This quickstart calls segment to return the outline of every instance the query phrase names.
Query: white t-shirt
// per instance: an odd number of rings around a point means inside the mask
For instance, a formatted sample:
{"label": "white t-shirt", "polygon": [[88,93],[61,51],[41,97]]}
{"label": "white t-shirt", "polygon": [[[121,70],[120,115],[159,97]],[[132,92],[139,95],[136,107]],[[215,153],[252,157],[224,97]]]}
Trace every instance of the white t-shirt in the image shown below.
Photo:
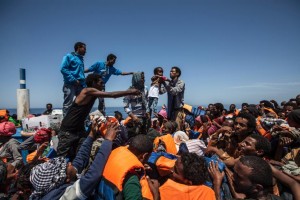
{"label": "white t-shirt", "polygon": [[159,89],[157,85],[152,85],[154,86],[151,86],[149,90],[148,97],[154,97],[159,98]]}

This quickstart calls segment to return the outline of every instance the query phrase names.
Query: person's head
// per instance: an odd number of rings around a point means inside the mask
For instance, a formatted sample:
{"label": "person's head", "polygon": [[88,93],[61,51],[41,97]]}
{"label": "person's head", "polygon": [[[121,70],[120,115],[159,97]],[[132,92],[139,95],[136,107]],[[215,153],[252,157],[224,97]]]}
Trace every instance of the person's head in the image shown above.
{"label": "person's head", "polygon": [[19,120],[17,118],[17,114],[14,114],[10,116],[15,120]]}
{"label": "person's head", "polygon": [[[30,181],[34,189],[33,196],[41,197],[53,189],[56,188],[65,183],[71,182],[71,181],[76,179],[73,172],[75,169],[72,165],[68,164],[67,164],[66,160],[62,155],[61,157],[57,157],[46,162],[38,165],[32,168],[30,176]],[[76,172],[75,175],[76,177]]]}
{"label": "person's head", "polygon": [[214,104],[210,103],[211,104],[208,104],[207,110],[211,111],[212,110],[214,109]]}
{"label": "person's head", "polygon": [[287,102],[286,101],[282,101],[280,105],[283,107]]}
{"label": "person's head", "polygon": [[288,114],[287,118],[287,121],[290,127],[300,128],[300,109],[296,109],[292,111]]}
{"label": "person's head", "polygon": [[258,134],[252,134],[247,137],[241,142],[240,141],[238,148],[241,156],[242,155],[246,155],[251,156],[249,155],[257,156],[261,157],[267,155],[271,152],[271,143],[264,137]]}
{"label": "person's head", "polygon": [[34,136],[34,142],[40,144],[44,143],[45,142],[49,142],[51,138],[52,130],[47,128],[41,128],[37,130]]}
{"label": "person's head", "polygon": [[179,145],[183,142],[185,142],[189,140],[189,137],[185,132],[181,131],[176,131],[173,136],[174,141],[176,145]]}
{"label": "person's head", "polygon": [[300,105],[300,94],[298,95],[297,95],[295,99],[296,99],[297,106],[299,109]]}
{"label": "person's head", "polygon": [[232,118],[226,118],[222,124],[222,126],[227,126],[233,128],[234,126],[234,119]]}
{"label": "person's head", "polygon": [[117,56],[113,54],[110,54],[107,56],[107,60],[106,65],[109,66],[113,66],[114,65],[117,58]]}
{"label": "person's head", "polygon": [[51,103],[47,103],[46,106],[47,111],[48,110],[52,110],[52,104]]}
{"label": "person's head", "polygon": [[104,83],[99,74],[91,73],[93,74],[89,74],[86,78],[86,83],[87,87],[91,87],[95,88],[99,90],[102,90],[104,86]]}
{"label": "person's head", "polygon": [[260,104],[262,107],[266,107],[269,108],[274,109],[274,106],[270,101],[266,100],[262,100],[261,102],[260,100]]}
{"label": "person's head", "polygon": [[231,104],[229,108],[229,111],[234,112],[236,108],[236,105],[235,104]]}
{"label": "person's head", "polygon": [[154,75],[164,76],[163,75],[163,68],[161,67],[158,67],[154,68],[154,72],[153,70]]}
{"label": "person's head", "polygon": [[170,73],[170,77],[172,80],[177,78],[181,76],[181,71],[179,67],[175,66],[171,68]]}
{"label": "person's head", "polygon": [[149,137],[146,135],[140,134],[130,139],[128,149],[139,159],[141,163],[145,163],[148,159],[150,155],[153,150],[153,143]]}
{"label": "person's head", "polygon": [[246,109],[245,111],[249,113],[255,117],[256,118],[260,115],[259,111],[256,106],[252,105],[249,105]]}
{"label": "person's head", "polygon": [[250,105],[247,103],[242,103],[241,105],[241,109],[242,111],[248,109],[246,108]]}
{"label": "person's head", "polygon": [[296,98],[292,98],[288,101],[296,105],[297,103],[295,102],[297,102]]}
{"label": "person's head", "polygon": [[213,117],[214,118],[220,117],[222,114],[223,109],[224,111],[224,107],[222,103],[217,103],[213,104],[213,105],[211,110],[210,110]]}
{"label": "person's head", "polygon": [[285,114],[285,116],[289,116],[288,115],[292,110],[294,110],[294,104],[290,103],[292,102],[288,102],[284,105],[283,110]]}
{"label": "person's head", "polygon": [[252,133],[256,128],[256,120],[254,116],[248,113],[239,113],[235,120],[234,127],[235,133],[239,135],[248,135]]}
{"label": "person's head", "polygon": [[142,90],[144,90],[145,84],[145,79],[144,72],[137,72],[133,74],[132,77],[132,86],[137,89]]}
{"label": "person's head", "polygon": [[162,129],[162,133],[165,134],[172,134],[176,131],[177,125],[176,127],[177,123],[174,121],[165,121],[167,122],[163,123]]}
{"label": "person's head", "polygon": [[236,192],[245,194],[247,198],[253,198],[255,199],[260,196],[266,196],[272,189],[272,172],[271,168],[267,162],[261,158],[256,156],[244,156],[239,159],[236,163],[234,167],[233,185]]}
{"label": "person's head", "polygon": [[117,111],[113,112],[115,113],[115,117],[119,122],[124,119],[123,118],[123,117],[121,112]]}
{"label": "person's head", "polygon": [[195,119],[195,126],[200,127],[205,123],[207,123],[209,121],[209,117],[206,115],[198,115]]}
{"label": "person's head", "polygon": [[172,179],[177,182],[180,183],[187,185],[202,185],[208,179],[208,175],[205,163],[204,157],[200,157],[195,153],[182,153],[181,155],[177,160],[174,167],[174,171],[172,175]]}
{"label": "person's head", "polygon": [[76,42],[74,46],[74,49],[76,53],[82,56],[84,56],[86,53],[86,44],[82,42]]}

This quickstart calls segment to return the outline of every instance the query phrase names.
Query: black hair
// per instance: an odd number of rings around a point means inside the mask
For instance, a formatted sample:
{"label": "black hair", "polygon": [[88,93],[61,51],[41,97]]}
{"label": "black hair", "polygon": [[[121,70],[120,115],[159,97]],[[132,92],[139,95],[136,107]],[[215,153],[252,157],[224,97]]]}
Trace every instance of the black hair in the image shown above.
{"label": "black hair", "polygon": [[252,104],[247,107],[248,112],[256,118],[258,117],[260,113],[259,114],[259,110],[255,107],[257,106],[253,106]]}
{"label": "black hair", "polygon": [[252,134],[247,137],[250,137],[256,140],[255,149],[258,150],[263,150],[263,152],[264,152],[262,156],[264,156],[270,154],[271,150],[271,144],[268,139],[258,134]]}
{"label": "black hair", "polygon": [[296,107],[296,105],[290,101],[288,102],[284,105],[284,107],[289,106],[293,107],[294,110]]}
{"label": "black hair", "polygon": [[208,116],[206,115],[200,115],[200,120],[201,118],[202,123],[205,123],[209,121],[208,118]]}
{"label": "black hair", "polygon": [[170,69],[175,69],[178,74],[178,77],[182,76],[181,75],[181,71],[179,67],[175,66],[174,66]]}
{"label": "black hair", "polygon": [[260,103],[263,103],[265,107],[269,108],[274,109],[274,105],[269,101],[265,100],[261,100],[263,101],[260,101]]}
{"label": "black hair", "polygon": [[91,87],[94,85],[92,84],[98,82],[98,80],[101,79],[101,76],[98,74],[91,73],[93,74],[89,74],[86,78],[86,83],[87,87]]}
{"label": "black hair", "polygon": [[300,125],[300,109],[296,109],[292,111],[288,114],[287,118],[288,116],[288,120],[293,120],[295,123]]}
{"label": "black hair", "polygon": [[47,103],[46,106],[50,105],[52,108],[52,104],[51,103]]}
{"label": "black hair", "polygon": [[247,103],[243,103],[241,104],[242,108],[245,106],[247,106],[248,108],[249,104]]}
{"label": "black hair", "polygon": [[83,46],[86,46],[86,44],[82,42],[76,42],[74,46],[74,50],[77,51],[78,49],[79,48]]}
{"label": "black hair", "polygon": [[236,118],[240,117],[241,118],[247,119],[248,120],[247,124],[248,128],[249,131],[247,132],[252,132],[256,130],[256,120],[254,116],[252,114],[244,112],[240,112]]}
{"label": "black hair", "polygon": [[153,144],[151,140],[148,136],[141,134],[140,134],[130,139],[129,144],[129,150],[133,152],[136,155],[138,155],[146,153],[151,153],[153,150]]}
{"label": "black hair", "polygon": [[272,172],[271,168],[267,162],[261,158],[256,156],[244,156],[239,159],[239,160],[242,164],[250,168],[251,168],[251,172],[248,178],[249,178],[250,181],[255,184],[259,184],[263,186],[264,188],[265,189],[270,188],[273,186],[272,179]]}
{"label": "black hair", "polygon": [[114,59],[117,59],[117,56],[113,54],[109,54],[107,57],[107,61]]}
{"label": "black hair", "polygon": [[214,105],[217,111],[218,110],[220,112],[222,112],[224,108],[224,105],[221,103],[215,103]]}
{"label": "black hair", "polygon": [[169,129],[170,133],[168,134],[173,134],[176,130],[178,126],[179,125],[175,122],[177,121],[170,121],[172,120],[165,122],[164,125],[165,128]]}
{"label": "black hair", "polygon": [[232,106],[235,110],[236,109],[236,105],[234,104],[230,104],[229,108],[230,110]]}
{"label": "black hair", "polygon": [[118,111],[114,111],[115,115],[116,116],[120,116],[122,118],[123,117],[122,113]]}
{"label": "black hair", "polygon": [[192,185],[199,185],[204,184],[205,181],[208,180],[208,175],[204,157],[201,157],[194,153],[182,153],[181,156],[181,161],[183,165],[183,174],[184,178],[185,178],[192,182]]}
{"label": "black hair", "polygon": [[17,120],[17,114],[13,114],[11,117],[16,120]]}
{"label": "black hair", "polygon": [[156,75],[160,69],[161,70],[163,71],[163,68],[161,67],[157,67],[153,69],[155,70],[152,72]]}
{"label": "black hair", "polygon": [[300,94],[296,96],[296,101],[297,105],[300,105]]}

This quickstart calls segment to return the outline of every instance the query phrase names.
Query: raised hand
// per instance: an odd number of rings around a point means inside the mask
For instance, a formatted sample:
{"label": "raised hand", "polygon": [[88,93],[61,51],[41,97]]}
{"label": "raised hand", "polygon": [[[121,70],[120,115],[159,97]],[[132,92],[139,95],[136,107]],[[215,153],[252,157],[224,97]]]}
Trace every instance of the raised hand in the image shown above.
{"label": "raised hand", "polygon": [[111,123],[113,122],[108,122],[107,121],[108,125],[107,131],[105,135],[105,139],[112,141],[114,140],[117,134],[120,130],[119,129],[119,123],[117,122]]}

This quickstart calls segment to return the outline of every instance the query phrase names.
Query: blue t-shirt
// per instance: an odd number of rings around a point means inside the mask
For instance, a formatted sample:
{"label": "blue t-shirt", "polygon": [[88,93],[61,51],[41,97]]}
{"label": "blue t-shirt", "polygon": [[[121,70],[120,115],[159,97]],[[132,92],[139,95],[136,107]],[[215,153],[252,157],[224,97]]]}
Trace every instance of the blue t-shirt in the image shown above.
{"label": "blue t-shirt", "polygon": [[117,69],[113,66],[106,66],[105,62],[99,62],[101,61],[97,62],[88,68],[88,71],[91,72],[98,74],[100,74],[102,79],[104,82],[105,84],[108,81],[111,75],[121,75],[122,73],[122,71],[118,69]]}

